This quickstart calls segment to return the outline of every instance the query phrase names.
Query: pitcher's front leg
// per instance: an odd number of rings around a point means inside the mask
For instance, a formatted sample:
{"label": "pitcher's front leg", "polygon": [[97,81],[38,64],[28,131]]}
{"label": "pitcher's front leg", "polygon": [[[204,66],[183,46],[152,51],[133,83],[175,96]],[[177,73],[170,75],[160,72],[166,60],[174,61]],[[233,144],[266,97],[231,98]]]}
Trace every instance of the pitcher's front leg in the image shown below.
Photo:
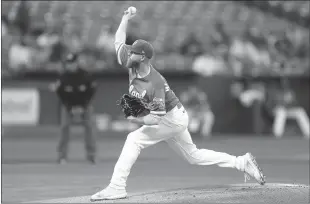
{"label": "pitcher's front leg", "polygon": [[158,126],[143,126],[137,130],[128,134],[126,141],[124,145],[120,156],[114,168],[114,171],[110,183],[106,188],[99,192],[91,196],[91,201],[106,200],[119,199],[127,197],[126,186],[127,179],[130,173],[132,167],[136,161],[142,149],[155,144],[165,139],[156,133],[158,133]]}

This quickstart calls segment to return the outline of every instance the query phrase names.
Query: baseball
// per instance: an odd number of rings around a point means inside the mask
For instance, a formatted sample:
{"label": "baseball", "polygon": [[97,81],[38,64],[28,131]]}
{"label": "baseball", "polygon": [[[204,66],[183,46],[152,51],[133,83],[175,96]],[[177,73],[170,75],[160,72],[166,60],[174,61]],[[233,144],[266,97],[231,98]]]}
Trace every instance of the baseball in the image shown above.
{"label": "baseball", "polygon": [[137,9],[136,8],[131,6],[131,7],[128,8],[128,10],[132,15],[136,14]]}

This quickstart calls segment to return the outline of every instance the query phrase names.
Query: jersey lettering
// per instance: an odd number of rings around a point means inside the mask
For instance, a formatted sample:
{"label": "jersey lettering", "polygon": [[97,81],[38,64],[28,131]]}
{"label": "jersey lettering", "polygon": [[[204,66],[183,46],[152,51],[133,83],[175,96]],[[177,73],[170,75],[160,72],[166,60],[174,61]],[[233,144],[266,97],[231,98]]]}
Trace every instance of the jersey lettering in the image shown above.
{"label": "jersey lettering", "polygon": [[134,90],[134,86],[132,85],[130,85],[129,90],[130,95],[134,96],[134,97],[142,99],[146,94],[146,90],[145,90],[140,94],[138,91]]}

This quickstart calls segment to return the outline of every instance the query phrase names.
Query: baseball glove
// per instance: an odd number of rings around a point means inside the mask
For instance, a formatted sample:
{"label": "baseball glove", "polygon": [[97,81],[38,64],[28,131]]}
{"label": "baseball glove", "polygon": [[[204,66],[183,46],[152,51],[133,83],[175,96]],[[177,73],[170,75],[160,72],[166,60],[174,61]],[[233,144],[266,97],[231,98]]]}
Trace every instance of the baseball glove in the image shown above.
{"label": "baseball glove", "polygon": [[117,103],[121,108],[126,118],[129,116],[131,116],[138,117],[142,115],[146,115],[150,113],[150,109],[145,101],[145,100],[137,98],[127,94],[124,94],[121,98]]}

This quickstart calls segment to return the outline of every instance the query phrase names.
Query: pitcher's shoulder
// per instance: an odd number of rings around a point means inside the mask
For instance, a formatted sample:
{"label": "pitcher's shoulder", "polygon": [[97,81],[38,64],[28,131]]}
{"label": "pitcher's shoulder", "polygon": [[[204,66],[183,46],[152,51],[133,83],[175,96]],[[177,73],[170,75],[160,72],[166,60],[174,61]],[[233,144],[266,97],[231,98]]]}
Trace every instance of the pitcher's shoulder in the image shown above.
{"label": "pitcher's shoulder", "polygon": [[152,82],[155,84],[159,84],[163,83],[162,84],[166,83],[166,80],[156,69],[152,68],[151,77]]}

